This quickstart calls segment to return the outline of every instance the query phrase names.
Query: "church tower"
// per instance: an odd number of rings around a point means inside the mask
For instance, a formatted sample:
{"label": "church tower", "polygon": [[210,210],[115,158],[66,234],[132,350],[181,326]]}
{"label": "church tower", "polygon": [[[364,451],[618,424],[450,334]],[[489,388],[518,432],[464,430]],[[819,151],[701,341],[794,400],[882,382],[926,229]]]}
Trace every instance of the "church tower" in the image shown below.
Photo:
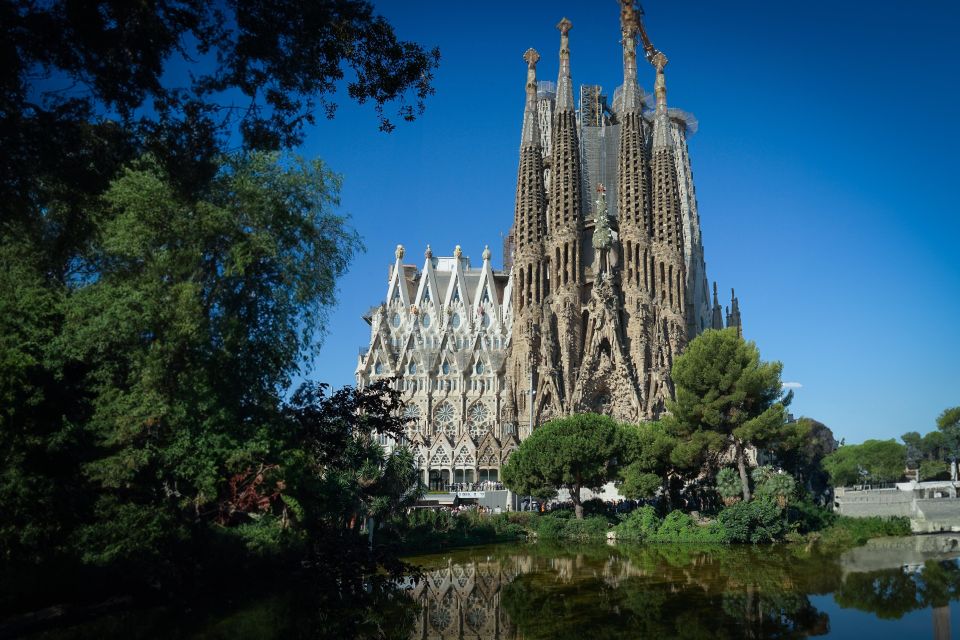
{"label": "church tower", "polygon": [[655,302],[654,324],[651,339],[652,362],[647,391],[647,414],[652,417],[665,410],[665,402],[674,395],[670,373],[674,357],[678,355],[687,343],[686,300],[686,278],[683,230],[681,215],[678,179],[667,105],[664,69],[668,58],[660,51],[650,60],[656,70],[655,90],[656,104],[653,129],[651,170],[652,174],[652,292]]}
{"label": "church tower", "polygon": [[541,56],[531,47],[524,55],[527,67],[526,97],[522,128],[513,231],[515,246],[513,266],[513,327],[508,362],[506,399],[504,405],[509,415],[519,427],[518,432],[521,438],[529,434],[531,429],[533,392],[539,381],[538,370],[541,363],[541,339],[545,330],[549,331],[550,327],[543,322],[544,301],[549,294],[549,280],[546,267],[544,242],[546,234],[545,214],[544,167],[538,115],[536,66]]}
{"label": "church tower", "polygon": [[[627,340],[635,374],[639,380],[644,380],[648,374],[651,358],[649,336],[651,319],[650,256],[651,220],[650,197],[650,169],[646,151],[647,130],[642,111],[642,94],[637,81],[636,42],[640,24],[630,2],[621,2],[621,30],[623,54],[623,82],[617,115],[620,127],[617,163],[619,228],[623,265],[620,282],[622,287]],[[641,405],[646,403],[645,387],[641,386],[639,392]]]}
{"label": "church tower", "polygon": [[555,330],[557,352],[552,366],[551,381],[541,381],[538,401],[538,423],[554,412],[569,411],[576,371],[580,363],[581,347],[580,306],[582,281],[581,254],[582,217],[583,213],[579,139],[570,67],[569,33],[573,24],[564,17],[556,27],[560,32],[560,61],[553,121],[550,159],[551,177],[548,202],[549,238],[547,245],[547,262],[551,267],[550,272],[551,295],[550,316],[544,320]]}

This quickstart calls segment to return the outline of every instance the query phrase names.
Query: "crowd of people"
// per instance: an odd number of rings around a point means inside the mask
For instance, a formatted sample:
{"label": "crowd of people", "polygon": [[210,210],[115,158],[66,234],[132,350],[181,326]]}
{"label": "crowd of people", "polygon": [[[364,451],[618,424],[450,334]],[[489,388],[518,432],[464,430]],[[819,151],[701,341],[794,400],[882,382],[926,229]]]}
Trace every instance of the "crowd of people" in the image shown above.
{"label": "crowd of people", "polygon": [[504,490],[505,488],[501,482],[495,481],[481,481],[483,482],[465,483],[452,483],[448,486],[451,493],[467,491],[483,491]]}

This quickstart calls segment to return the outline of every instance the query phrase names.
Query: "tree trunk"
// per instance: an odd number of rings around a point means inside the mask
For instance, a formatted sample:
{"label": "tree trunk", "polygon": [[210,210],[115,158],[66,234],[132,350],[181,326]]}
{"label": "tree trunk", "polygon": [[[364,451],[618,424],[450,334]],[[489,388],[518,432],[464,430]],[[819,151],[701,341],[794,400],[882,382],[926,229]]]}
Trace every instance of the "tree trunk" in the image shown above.
{"label": "tree trunk", "polygon": [[583,519],[583,507],[580,498],[580,485],[574,485],[570,490],[570,497],[574,505],[575,515],[576,519],[581,520]]}
{"label": "tree trunk", "polygon": [[738,439],[735,443],[735,451],[738,469],[742,485],[742,489],[744,501],[747,502],[751,500],[751,495],[749,485],[749,480],[746,468],[746,459],[744,450],[741,443]]}

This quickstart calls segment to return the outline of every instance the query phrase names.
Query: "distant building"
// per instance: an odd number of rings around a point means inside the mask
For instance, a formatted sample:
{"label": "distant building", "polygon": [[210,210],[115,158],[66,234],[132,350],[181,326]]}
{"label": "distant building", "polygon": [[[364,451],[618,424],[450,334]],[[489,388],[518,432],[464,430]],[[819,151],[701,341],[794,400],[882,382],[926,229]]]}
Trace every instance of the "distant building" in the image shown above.
{"label": "distant building", "polygon": [[687,139],[697,125],[691,115],[666,107],[665,55],[646,45],[647,58],[655,70],[655,106],[637,84],[636,41],[638,33],[647,41],[631,2],[624,0],[621,16],[624,82],[615,92],[611,109],[600,86],[582,85],[579,110],[575,109],[570,69],[569,20],[561,20],[560,67],[557,83],[537,82],[536,67],[540,57],[532,48],[526,52],[527,80],[513,227],[504,243],[505,271],[493,270],[488,247],[477,269],[457,246],[452,257],[435,257],[428,245],[422,267],[404,262],[405,249],[398,245],[385,299],[364,318],[371,324],[371,342],[362,348],[355,376],[360,387],[379,378],[391,378],[407,402],[408,440],[415,450],[423,481],[433,487],[498,479],[500,466],[532,429],[553,417],[592,410],[630,421],[658,418],[674,391],[669,368],[689,340],[705,329],[732,326],[743,332],[739,302],[733,294],[724,318],[715,283],[710,297]]}

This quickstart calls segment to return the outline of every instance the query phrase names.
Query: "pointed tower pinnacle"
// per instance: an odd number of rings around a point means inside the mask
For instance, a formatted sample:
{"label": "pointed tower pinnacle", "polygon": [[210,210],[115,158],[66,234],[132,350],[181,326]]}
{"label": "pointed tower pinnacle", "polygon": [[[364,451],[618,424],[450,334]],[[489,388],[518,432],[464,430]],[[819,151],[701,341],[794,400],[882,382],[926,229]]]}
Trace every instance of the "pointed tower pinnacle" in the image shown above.
{"label": "pointed tower pinnacle", "polygon": [[546,270],[542,268],[543,242],[546,231],[545,213],[546,201],[544,182],[544,165],[538,124],[536,64],[541,57],[532,47],[525,52],[524,59],[527,64],[526,101],[524,113],[515,205],[514,231],[516,246],[514,264],[518,277],[514,290],[516,311],[521,311],[527,303],[539,304],[545,296],[548,281]]}
{"label": "pointed tower pinnacle", "polygon": [[641,93],[637,81],[636,46],[636,38],[639,31],[639,21],[633,0],[620,0],[621,10],[620,18],[623,54],[623,69],[624,79],[622,88],[620,108],[622,112],[627,112],[641,109]]}
{"label": "pointed tower pinnacle", "polygon": [[540,139],[537,109],[537,90],[536,65],[540,58],[539,53],[531,47],[525,53],[523,57],[527,64],[526,98],[522,132],[521,148],[534,145],[539,146]]}
{"label": "pointed tower pinnacle", "polygon": [[735,327],[737,330],[738,336],[742,337],[742,322],[738,299],[735,295],[735,290],[731,287],[731,304],[728,311],[727,320],[727,327]]}
{"label": "pointed tower pinnacle", "polygon": [[652,173],[653,177],[653,208],[654,240],[669,246],[673,250],[683,254],[683,233],[679,191],[679,180],[675,163],[670,120],[667,109],[664,69],[667,63],[667,58],[661,51],[650,59],[656,70],[655,92],[656,102],[652,147],[653,159]]}
{"label": "pointed tower pinnacle", "polygon": [[560,67],[558,77],[556,99],[556,107],[558,111],[567,110],[572,110],[574,107],[573,93],[570,66],[569,33],[573,26],[570,20],[565,17],[555,26],[561,33],[561,40],[559,56],[560,60]]}
{"label": "pointed tower pinnacle", "polygon": [[570,70],[569,32],[573,24],[564,17],[556,27],[561,32],[560,55],[560,69],[557,84],[557,105],[553,122],[553,142],[551,150],[551,169],[553,176],[550,182],[548,209],[550,217],[548,255],[553,261],[552,267],[556,286],[574,286],[580,281],[579,268],[579,247],[582,216],[581,172],[578,133]]}
{"label": "pointed tower pinnacle", "polygon": [[719,330],[723,328],[722,308],[718,301],[717,283],[713,282],[713,298],[712,315],[711,328]]}
{"label": "pointed tower pinnacle", "polygon": [[667,110],[666,91],[664,69],[668,62],[667,58],[662,52],[658,52],[651,60],[656,69],[655,91],[656,103],[656,111],[654,127],[653,142],[655,148],[669,145],[671,141],[669,130],[670,123]]}

